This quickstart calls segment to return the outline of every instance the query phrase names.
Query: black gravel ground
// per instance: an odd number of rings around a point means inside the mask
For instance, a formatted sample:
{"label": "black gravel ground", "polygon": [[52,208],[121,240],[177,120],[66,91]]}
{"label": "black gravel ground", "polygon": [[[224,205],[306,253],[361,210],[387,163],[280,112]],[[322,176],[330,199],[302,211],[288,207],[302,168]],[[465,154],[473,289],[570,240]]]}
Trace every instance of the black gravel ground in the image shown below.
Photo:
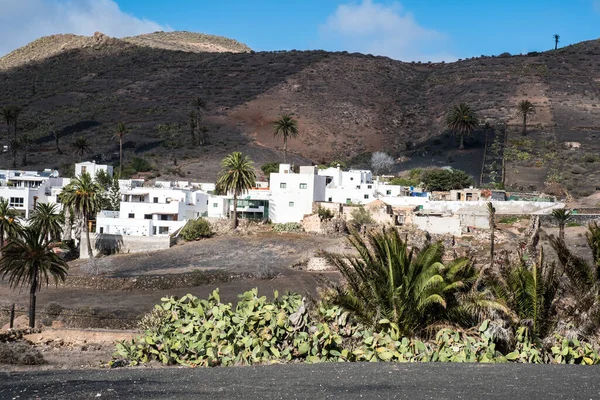
{"label": "black gravel ground", "polygon": [[294,365],[203,369],[171,368],[131,368],[107,370],[91,370],[15,373],[0,373],[0,399],[210,399],[441,399],[600,399],[600,369],[596,367],[508,364],[499,365],[483,364],[377,364],[342,364]]}

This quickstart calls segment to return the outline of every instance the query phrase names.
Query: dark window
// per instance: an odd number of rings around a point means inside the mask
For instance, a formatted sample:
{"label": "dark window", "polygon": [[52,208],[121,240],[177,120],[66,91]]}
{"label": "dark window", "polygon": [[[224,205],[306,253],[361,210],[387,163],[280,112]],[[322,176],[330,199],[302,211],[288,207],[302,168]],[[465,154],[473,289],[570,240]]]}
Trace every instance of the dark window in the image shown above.
{"label": "dark window", "polygon": [[305,183],[300,183],[299,186],[300,189],[307,189],[307,184]]}
{"label": "dark window", "polygon": [[160,218],[161,216],[160,220],[167,221],[168,219],[168,215],[161,215]]}
{"label": "dark window", "polygon": [[145,214],[144,217],[144,219],[149,220],[153,219],[152,218],[152,214]]}
{"label": "dark window", "polygon": [[153,199],[153,203],[158,203],[158,197],[154,197]]}
{"label": "dark window", "polygon": [[392,195],[391,190],[386,190],[386,195],[391,195],[391,193]]}
{"label": "dark window", "polygon": [[364,197],[364,199],[369,199],[369,195],[367,194],[365,194]]}
{"label": "dark window", "polygon": [[159,227],[159,234],[168,234],[169,232],[169,228],[167,227]]}
{"label": "dark window", "polygon": [[133,219],[135,217],[134,213],[129,213],[128,216],[128,218]]}
{"label": "dark window", "polygon": [[367,187],[368,189],[372,189],[372,185],[368,185]]}
{"label": "dark window", "polygon": [[282,182],[281,184],[280,182],[280,188],[281,188],[283,189],[287,187],[287,184]]}

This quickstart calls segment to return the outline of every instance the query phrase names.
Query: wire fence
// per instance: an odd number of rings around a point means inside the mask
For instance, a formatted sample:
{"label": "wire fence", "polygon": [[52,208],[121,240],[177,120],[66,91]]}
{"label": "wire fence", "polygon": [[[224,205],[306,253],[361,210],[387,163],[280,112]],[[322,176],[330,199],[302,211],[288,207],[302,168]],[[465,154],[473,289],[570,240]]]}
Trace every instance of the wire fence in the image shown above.
{"label": "wire fence", "polygon": [[[118,315],[113,312],[94,309],[92,308],[65,308],[56,303],[50,303],[45,307],[35,311],[35,316],[36,324],[51,325],[54,321],[58,321],[68,328],[95,328],[118,329],[129,329],[137,327],[142,316],[138,315]],[[13,305],[0,307],[0,321],[8,321],[9,328],[13,329],[16,319],[20,316],[28,316],[29,312],[28,306],[17,304],[11,304]]]}

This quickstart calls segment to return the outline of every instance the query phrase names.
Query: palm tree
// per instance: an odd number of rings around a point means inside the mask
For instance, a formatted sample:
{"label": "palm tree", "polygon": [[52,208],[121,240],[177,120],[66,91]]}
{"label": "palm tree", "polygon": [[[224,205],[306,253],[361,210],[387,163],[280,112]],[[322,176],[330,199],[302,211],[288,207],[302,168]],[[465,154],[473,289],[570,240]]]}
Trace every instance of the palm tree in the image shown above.
{"label": "palm tree", "polygon": [[446,265],[442,264],[443,246],[439,243],[428,243],[420,250],[410,249],[406,240],[402,240],[397,230],[392,229],[387,231],[368,233],[365,240],[355,230],[350,238],[350,242],[358,252],[358,256],[349,256],[338,254],[326,253],[326,257],[341,273],[347,282],[345,286],[336,286],[333,302],[350,312],[363,323],[374,326],[382,319],[387,319],[397,324],[402,335],[414,335],[437,323],[450,323],[466,326],[476,323],[480,314],[491,309],[507,311],[506,307],[486,297],[473,286],[479,275],[470,259],[459,258]]}
{"label": "palm tree", "polygon": [[[595,266],[597,270],[600,270],[600,227],[597,222],[593,222],[588,225],[588,233],[586,233],[586,238],[589,246],[592,251],[592,254]],[[597,274],[600,276],[600,273]]]}
{"label": "palm tree", "polygon": [[8,144],[9,142],[9,148],[12,154],[13,163],[12,164],[13,168],[17,169],[17,164],[16,162],[18,150],[20,149],[22,144],[19,140],[9,139]]}
{"label": "palm tree", "polygon": [[447,127],[456,134],[460,136],[460,144],[459,148],[460,150],[464,149],[464,136],[472,133],[478,126],[479,122],[477,117],[468,104],[463,102],[453,107],[447,115],[446,120]]}
{"label": "palm tree", "polygon": [[10,207],[8,199],[0,198],[0,248],[4,246],[4,242],[5,234],[10,237],[16,234],[20,231],[20,226],[19,222],[17,218],[19,214],[14,208]]}
{"label": "palm tree", "polygon": [[244,156],[241,152],[233,152],[226,157],[221,161],[222,169],[216,184],[220,188],[227,193],[233,191],[233,225],[234,229],[238,227],[237,210],[237,200],[238,196],[246,192],[255,185],[256,175],[253,167],[253,163],[248,156]]}
{"label": "palm tree", "polygon": [[77,155],[78,155],[79,159],[80,162],[81,160],[83,155],[87,153],[91,153],[92,149],[91,145],[89,143],[85,137],[79,135],[71,145],[74,151],[72,152]]}
{"label": "palm tree", "polygon": [[495,221],[495,216],[496,210],[493,206],[492,202],[487,202],[488,218],[491,232],[490,237],[490,261],[492,267],[494,264],[495,242],[495,230],[496,226]]}
{"label": "palm tree", "polygon": [[557,49],[560,37],[560,35],[558,34],[554,34],[553,37],[555,41],[555,52]]}
{"label": "palm tree", "polygon": [[44,283],[48,286],[51,278],[57,283],[66,279],[68,267],[67,263],[59,257],[46,242],[40,231],[29,227],[22,230],[20,236],[12,237],[4,248],[4,253],[0,261],[0,272],[3,278],[7,277],[11,287],[15,287],[29,285],[30,289],[29,320],[29,325],[33,328],[35,324],[36,292],[40,290]]}
{"label": "palm tree", "polygon": [[292,116],[288,114],[283,114],[280,118],[273,122],[274,136],[282,136],[284,143],[284,163],[287,163],[287,142],[289,137],[295,138],[298,134],[298,127],[297,122]]}
{"label": "palm tree", "polygon": [[5,106],[0,109],[0,114],[2,118],[6,123],[7,127],[7,138],[9,137],[10,133],[10,126],[12,122],[12,107],[10,106]]}
{"label": "palm tree", "polygon": [[534,338],[544,339],[551,332],[556,320],[556,304],[559,281],[559,276],[554,263],[549,265],[545,263],[542,248],[537,259],[529,268],[521,254],[518,263],[506,266],[498,270],[492,270],[493,273],[485,283],[490,287],[496,298],[507,306],[512,312],[508,314],[517,326],[524,326]]}
{"label": "palm tree", "polygon": [[[190,113],[190,121],[193,117],[194,123],[194,129],[197,129],[201,133],[199,142],[202,146],[208,143],[208,128],[205,126],[201,126],[202,115],[202,111],[206,109],[206,104],[205,100],[200,97],[198,97],[192,101],[192,105],[197,110]],[[195,139],[193,143],[197,143]],[[193,131],[192,133],[193,137],[194,135]]]}
{"label": "palm tree", "polygon": [[63,154],[63,153],[59,146],[60,132],[58,129],[51,130],[55,140],[56,149],[58,154]]}
{"label": "palm tree", "polygon": [[518,103],[518,115],[523,117],[523,127],[522,134],[526,136],[526,129],[527,119],[529,115],[532,115],[536,113],[535,107],[530,101],[526,100],[523,100]]}
{"label": "palm tree", "polygon": [[33,143],[34,143],[33,139],[26,133],[23,133],[19,139],[19,148],[23,149],[22,162],[23,166],[27,166],[27,155],[31,148]]}
{"label": "palm tree", "polygon": [[54,241],[61,241],[62,226],[65,222],[65,217],[56,204],[48,203],[37,203],[29,219],[30,226],[39,231],[41,235],[45,238],[46,244],[48,244]]}
{"label": "palm tree", "polygon": [[197,113],[194,111],[190,111],[188,117],[189,115],[189,121],[190,131],[192,143],[193,146],[196,146],[197,143],[196,136],[195,132],[197,127]]}
{"label": "palm tree", "polygon": [[89,217],[94,216],[99,210],[99,199],[102,189],[92,178],[89,173],[83,173],[78,178],[74,178],[62,191],[60,195],[61,201],[65,207],[69,208],[72,213],[77,215],[83,220],[87,243],[89,259],[93,257],[93,254],[90,240],[89,229]]}
{"label": "palm tree", "polygon": [[124,123],[120,122],[117,126],[115,131],[115,135],[113,135],[119,139],[119,176],[123,175],[122,174],[123,160],[123,139],[125,135],[129,132],[129,130],[125,125]]}
{"label": "palm tree", "polygon": [[554,209],[551,214],[557,222],[559,226],[559,239],[564,242],[565,230],[565,226],[567,222],[571,219],[571,210],[561,209]]}

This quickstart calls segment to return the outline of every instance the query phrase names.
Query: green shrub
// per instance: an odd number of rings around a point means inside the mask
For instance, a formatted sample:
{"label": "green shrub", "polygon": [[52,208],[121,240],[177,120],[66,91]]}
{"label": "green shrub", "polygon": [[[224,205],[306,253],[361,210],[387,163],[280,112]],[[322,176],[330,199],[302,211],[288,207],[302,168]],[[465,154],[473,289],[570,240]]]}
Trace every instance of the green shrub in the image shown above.
{"label": "green shrub", "polygon": [[364,206],[360,206],[355,209],[351,212],[352,221],[354,225],[361,226],[366,225],[374,223],[374,221],[369,211],[364,208]]}
{"label": "green shrub", "polygon": [[286,223],[274,224],[272,228],[274,232],[289,232],[296,233],[303,232],[302,224],[298,223],[290,222],[291,223]]}
{"label": "green shrub", "polygon": [[267,179],[269,179],[270,175],[270,173],[275,173],[279,172],[279,163],[273,162],[268,163],[264,164],[261,166],[261,170]]}
{"label": "green shrub", "polygon": [[455,189],[462,189],[474,185],[474,182],[473,178],[463,171],[454,169],[433,169],[426,171],[423,175],[423,180],[426,190],[431,191],[447,191]]}
{"label": "green shrub", "polygon": [[190,220],[181,231],[181,236],[184,240],[188,241],[197,240],[203,238],[207,238],[213,236],[213,232],[211,226],[208,221],[202,218],[199,218],[195,220]]}
{"label": "green shrub", "polygon": [[151,164],[144,158],[138,157],[134,157],[131,162],[131,168],[137,172],[147,172],[151,170],[152,168]]}
{"label": "green shrub", "polygon": [[319,206],[317,212],[318,215],[321,221],[326,221],[330,220],[334,217],[334,213],[328,208],[325,208],[321,206]]}
{"label": "green shrub", "polygon": [[513,224],[521,220],[519,219],[521,218],[514,216],[510,217],[506,216],[508,217],[503,217],[499,219],[499,223],[512,225]]}

